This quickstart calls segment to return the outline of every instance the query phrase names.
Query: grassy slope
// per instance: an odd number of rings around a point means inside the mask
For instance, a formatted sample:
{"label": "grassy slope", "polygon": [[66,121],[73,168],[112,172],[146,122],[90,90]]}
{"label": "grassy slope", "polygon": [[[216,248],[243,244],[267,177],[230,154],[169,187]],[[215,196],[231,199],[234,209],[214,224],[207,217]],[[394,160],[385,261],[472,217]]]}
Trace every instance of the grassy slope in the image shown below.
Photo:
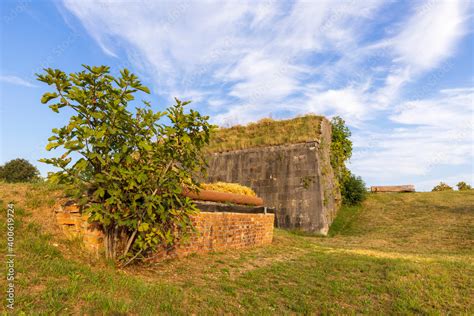
{"label": "grassy slope", "polygon": [[[0,199],[5,203],[12,199],[17,202],[17,297],[16,308],[29,313],[84,313],[183,314],[196,313],[200,314],[223,313],[242,314],[307,313],[322,312],[345,313],[355,312],[368,313],[474,313],[474,252],[474,192],[453,192],[371,195],[362,209],[344,209],[335,223],[328,238],[299,236],[278,229],[272,246],[248,250],[192,256],[186,259],[164,262],[157,265],[118,271],[109,264],[78,253],[79,243],[63,240],[51,219],[51,206],[54,202],[55,191],[42,186],[8,185],[0,184]],[[0,245],[4,250],[5,242],[2,237]],[[3,277],[0,287],[5,286]]]}

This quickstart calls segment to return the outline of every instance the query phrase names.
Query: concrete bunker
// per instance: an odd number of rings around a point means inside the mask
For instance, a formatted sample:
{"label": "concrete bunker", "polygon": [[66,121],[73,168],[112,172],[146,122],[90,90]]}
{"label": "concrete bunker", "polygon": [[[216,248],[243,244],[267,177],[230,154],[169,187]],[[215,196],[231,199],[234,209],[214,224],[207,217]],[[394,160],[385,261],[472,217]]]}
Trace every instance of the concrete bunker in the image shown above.
{"label": "concrete bunker", "polygon": [[266,205],[275,208],[275,223],[277,227],[300,230],[326,235],[341,203],[340,191],[330,161],[331,124],[325,117],[311,115],[288,120],[265,120],[244,126],[219,129],[214,137],[209,149],[208,182],[218,181],[239,183],[250,187],[265,200]]}

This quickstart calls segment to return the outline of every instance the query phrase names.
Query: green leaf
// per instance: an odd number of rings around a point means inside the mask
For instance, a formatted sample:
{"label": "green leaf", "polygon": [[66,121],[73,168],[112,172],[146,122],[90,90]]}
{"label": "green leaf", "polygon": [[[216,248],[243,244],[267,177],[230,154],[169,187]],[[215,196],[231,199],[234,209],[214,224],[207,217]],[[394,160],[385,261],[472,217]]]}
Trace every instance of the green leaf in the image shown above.
{"label": "green leaf", "polygon": [[46,150],[49,151],[52,149],[59,147],[61,145],[57,142],[51,142],[46,145]]}
{"label": "green leaf", "polygon": [[73,168],[74,169],[81,171],[85,170],[87,166],[88,162],[84,158],[80,158],[82,159],[79,159],[76,163]]}
{"label": "green leaf", "polygon": [[52,93],[46,92],[48,93],[43,94],[42,98],[41,99],[41,103],[45,104],[46,103],[50,101],[50,100],[58,97],[58,94],[54,92]]}
{"label": "green leaf", "polygon": [[91,115],[93,118],[98,119],[102,119],[104,118],[104,114],[100,112],[92,112]]}
{"label": "green leaf", "polygon": [[99,197],[104,197],[105,193],[105,190],[101,187],[100,187],[95,191],[95,195]]}
{"label": "green leaf", "polygon": [[54,112],[59,113],[59,105],[55,104],[49,106]]}
{"label": "green leaf", "polygon": [[140,86],[135,87],[135,88],[144,92],[148,94],[150,94],[150,91],[148,87],[142,85]]}
{"label": "green leaf", "polygon": [[148,143],[145,141],[141,141],[139,144],[139,146],[143,149],[147,151],[151,151],[153,147]]}
{"label": "green leaf", "polygon": [[143,223],[138,227],[138,231],[143,232],[145,232],[149,230],[149,224],[147,223]]}

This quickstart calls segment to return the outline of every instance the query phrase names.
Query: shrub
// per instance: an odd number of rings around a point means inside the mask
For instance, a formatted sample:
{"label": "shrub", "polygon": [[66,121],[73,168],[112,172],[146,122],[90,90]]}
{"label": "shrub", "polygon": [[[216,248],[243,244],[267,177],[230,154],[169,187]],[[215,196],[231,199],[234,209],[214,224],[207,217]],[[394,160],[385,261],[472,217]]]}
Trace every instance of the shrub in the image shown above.
{"label": "shrub", "polygon": [[[146,257],[160,248],[171,249],[193,228],[190,216],[199,211],[193,202],[181,194],[183,190],[198,191],[197,179],[202,177],[206,166],[203,149],[208,143],[213,126],[209,124],[207,116],[202,116],[196,111],[184,112],[184,106],[189,103],[176,100],[176,104],[161,112],[153,112],[149,103],[144,101],[144,106],[135,108],[134,114],[126,108],[138,90],[149,93],[148,88],[142,85],[138,78],[126,69],[122,70],[118,78],[112,77],[107,66],[94,67],[84,66],[85,70],[68,75],[60,70],[46,69],[46,73],[38,76],[39,80],[53,87],[56,91],[43,94],[41,103],[55,102],[49,106],[55,113],[65,107],[74,112],[66,126],[54,130],[46,149],[64,148],[64,152],[57,158],[41,160],[60,169],[48,178],[52,183],[63,183],[83,207],[83,211],[90,215],[90,221],[97,223],[104,230],[106,257],[121,261],[122,266]],[[169,125],[160,122],[163,117]],[[72,156],[77,157],[73,162]]]}
{"label": "shrub", "polygon": [[366,198],[368,193],[364,182],[360,177],[350,174],[344,181],[341,187],[341,193],[343,201],[343,204],[348,205],[357,205],[361,203]]}
{"label": "shrub", "polygon": [[8,162],[4,165],[0,167],[0,179],[4,180],[4,181],[12,183],[19,182],[30,182],[35,181],[40,179],[38,169],[25,159],[18,158]]}
{"label": "shrub", "polygon": [[251,188],[235,183],[215,182],[217,183],[206,184],[208,183],[203,183],[202,182],[201,187],[206,190],[211,190],[221,192],[223,192],[239,194],[250,196],[256,196],[256,194]]}
{"label": "shrub", "polygon": [[432,190],[432,192],[441,191],[451,191],[454,189],[445,183],[444,182],[440,182],[439,184],[435,186]]}
{"label": "shrub", "polygon": [[465,191],[472,190],[472,187],[470,185],[463,181],[460,182],[456,184],[456,185],[459,191]]}

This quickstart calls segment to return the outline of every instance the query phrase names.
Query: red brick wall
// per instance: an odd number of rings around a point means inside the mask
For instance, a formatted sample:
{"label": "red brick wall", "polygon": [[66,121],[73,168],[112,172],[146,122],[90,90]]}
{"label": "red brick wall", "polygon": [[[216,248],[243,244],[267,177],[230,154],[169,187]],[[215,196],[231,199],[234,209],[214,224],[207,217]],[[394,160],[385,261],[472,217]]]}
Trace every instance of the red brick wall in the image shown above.
{"label": "red brick wall", "polygon": [[[274,214],[256,214],[217,212],[202,212],[192,218],[198,232],[194,234],[185,242],[179,245],[173,251],[166,253],[161,253],[157,258],[170,257],[181,257],[193,253],[203,253],[213,251],[221,251],[231,249],[238,249],[269,244],[272,242],[273,234]],[[97,252],[102,248],[103,238],[103,233],[87,222],[87,218],[83,216],[73,207],[70,206],[56,211],[56,218],[59,224],[67,235],[71,237],[82,237],[84,241],[86,248],[93,252]]]}
{"label": "red brick wall", "polygon": [[273,237],[274,214],[255,214],[233,213],[209,212],[202,212],[193,218],[194,223],[198,233],[190,237],[189,241],[178,246],[173,255],[181,256],[193,253],[200,253],[212,251],[221,251],[229,249],[238,249],[261,245],[271,244]]}

